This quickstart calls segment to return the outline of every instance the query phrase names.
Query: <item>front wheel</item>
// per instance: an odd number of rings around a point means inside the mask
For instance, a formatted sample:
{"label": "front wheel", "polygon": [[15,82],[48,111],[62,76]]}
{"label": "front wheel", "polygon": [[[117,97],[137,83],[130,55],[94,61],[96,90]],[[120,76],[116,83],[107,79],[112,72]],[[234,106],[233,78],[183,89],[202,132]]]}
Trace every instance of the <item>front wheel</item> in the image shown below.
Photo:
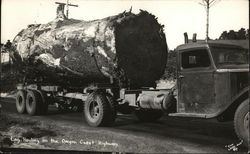
{"label": "front wheel", "polygon": [[246,147],[248,143],[249,129],[249,100],[250,99],[246,100],[240,104],[235,113],[234,120],[234,125],[235,131],[239,139],[243,140],[243,143]]}
{"label": "front wheel", "polygon": [[105,94],[94,92],[88,96],[88,97],[85,103],[84,104],[84,114],[86,122],[91,126],[97,127],[100,126],[108,126],[112,124],[115,120],[115,114],[112,106],[110,105],[109,100],[105,95]]}
{"label": "front wheel", "polygon": [[156,121],[162,117],[163,116],[163,112],[159,110],[145,110],[141,109],[139,110],[135,110],[135,114],[137,118],[141,121],[146,122],[152,122]]}

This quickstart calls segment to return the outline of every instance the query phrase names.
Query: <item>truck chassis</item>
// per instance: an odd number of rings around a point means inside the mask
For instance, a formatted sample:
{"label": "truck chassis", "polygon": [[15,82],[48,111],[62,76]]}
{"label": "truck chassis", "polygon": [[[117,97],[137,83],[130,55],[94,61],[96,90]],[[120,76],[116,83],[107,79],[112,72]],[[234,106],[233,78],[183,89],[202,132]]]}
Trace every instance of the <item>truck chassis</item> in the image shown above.
{"label": "truck chassis", "polygon": [[117,112],[118,111],[122,113],[127,114],[134,112],[139,119],[143,121],[154,121],[158,119],[163,115],[164,111],[170,112],[170,109],[171,104],[176,101],[173,94],[173,89],[161,89],[145,88],[133,90],[129,89],[120,89],[109,84],[98,84],[87,87],[79,88],[63,88],[65,87],[37,84],[18,84],[17,87],[16,108],[19,113],[27,113],[30,115],[43,115],[47,113],[48,109],[48,105],[55,104],[59,111],[70,110],[83,111],[85,119],[89,125],[94,126],[109,126],[113,124],[115,120]]}

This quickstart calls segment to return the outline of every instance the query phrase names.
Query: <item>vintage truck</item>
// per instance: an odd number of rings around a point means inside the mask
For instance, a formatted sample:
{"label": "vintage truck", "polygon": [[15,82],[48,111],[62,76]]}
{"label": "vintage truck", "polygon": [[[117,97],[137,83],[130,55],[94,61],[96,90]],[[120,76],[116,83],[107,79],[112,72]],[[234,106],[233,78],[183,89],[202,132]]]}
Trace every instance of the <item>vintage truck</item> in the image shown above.
{"label": "vintage truck", "polygon": [[176,117],[203,118],[201,119],[216,118],[220,121],[225,121],[234,120],[235,131],[239,138],[243,140],[245,145],[247,144],[249,131],[249,96],[248,75],[249,71],[248,50],[236,45],[212,42],[198,42],[181,45],[176,48],[177,60],[177,85],[169,89],[160,89],[156,87],[143,87],[135,89],[131,88],[120,88],[110,83],[104,84],[95,83],[91,86],[79,88],[65,87],[43,83],[22,83],[17,86],[16,108],[19,113],[27,113],[31,115],[44,114],[47,112],[49,104],[55,104],[59,109],[72,108],[78,107],[79,110],[83,112],[86,122],[91,126],[110,126],[115,120],[118,111],[124,114],[135,113],[139,120],[146,121],[154,121],[160,118],[165,114]]}

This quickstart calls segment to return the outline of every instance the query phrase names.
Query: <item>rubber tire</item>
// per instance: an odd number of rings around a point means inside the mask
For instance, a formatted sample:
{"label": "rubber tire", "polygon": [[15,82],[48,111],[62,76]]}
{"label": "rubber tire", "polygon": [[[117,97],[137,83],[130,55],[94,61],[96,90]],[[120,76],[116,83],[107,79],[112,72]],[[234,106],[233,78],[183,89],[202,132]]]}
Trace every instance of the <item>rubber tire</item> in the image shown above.
{"label": "rubber tire", "polygon": [[[105,94],[102,93],[92,92],[88,97],[84,104],[84,113],[83,113],[85,117],[86,122],[91,126],[96,127],[105,126],[109,126],[113,124],[115,119],[113,111],[111,106],[105,95]],[[97,120],[93,120],[93,119],[90,114],[89,109],[91,102],[94,102],[92,101],[96,101],[98,105],[100,110],[99,111],[99,116]]]}
{"label": "rubber tire", "polygon": [[[33,90],[28,90],[26,100],[26,110],[29,115],[36,115],[41,114],[43,106],[40,94],[37,92]],[[29,100],[31,99],[33,100],[30,106]]]}
{"label": "rubber tire", "polygon": [[46,97],[47,97],[46,94],[47,93],[42,92],[38,95],[40,96],[40,100],[42,100],[42,110],[39,112],[43,115],[46,115],[48,111],[48,101]]}
{"label": "rubber tire", "polygon": [[234,127],[236,134],[238,137],[238,138],[243,140],[243,144],[244,146],[248,146],[248,139],[249,133],[249,129],[247,130],[245,129],[244,124],[244,118],[247,113],[249,113],[249,99],[248,99],[244,101],[238,106],[238,107],[235,113],[234,120]]}
{"label": "rubber tire", "polygon": [[110,94],[107,94],[106,97],[109,103],[111,112],[111,118],[113,118],[115,119],[110,121],[115,121],[115,120],[117,116],[117,106],[118,104],[117,103]]}
{"label": "rubber tire", "polygon": [[152,122],[156,121],[162,117],[163,116],[163,112],[158,110],[145,110],[139,109],[141,110],[135,110],[135,112],[134,112],[136,116],[140,121],[145,122]]}
{"label": "rubber tire", "polygon": [[[22,114],[26,113],[26,104],[25,106],[26,102],[26,91],[22,90],[18,90],[17,94],[16,95],[16,106],[17,112]],[[19,103],[20,99],[22,99],[21,102],[20,101]]]}

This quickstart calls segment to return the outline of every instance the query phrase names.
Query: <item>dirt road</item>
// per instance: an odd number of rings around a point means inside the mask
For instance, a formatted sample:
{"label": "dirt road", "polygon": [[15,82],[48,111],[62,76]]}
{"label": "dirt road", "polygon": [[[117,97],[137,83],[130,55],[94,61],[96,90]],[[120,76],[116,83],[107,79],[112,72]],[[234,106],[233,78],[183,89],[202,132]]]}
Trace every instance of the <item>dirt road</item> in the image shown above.
{"label": "dirt road", "polygon": [[[229,151],[226,145],[235,144],[239,142],[239,141],[234,133],[232,122],[220,123],[215,120],[183,119],[164,116],[158,122],[152,123],[141,123],[132,115],[123,115],[119,114],[115,124],[113,127],[105,128],[95,128],[88,126],[86,122],[83,119],[82,113],[70,112],[72,113],[60,113],[52,106],[50,106],[48,115],[44,116],[32,116],[17,114],[14,101],[13,99],[2,99],[2,112],[0,120],[0,141],[3,147],[26,148],[34,148],[51,149],[66,150],[117,151],[121,152],[164,153],[224,153]],[[239,145],[238,150],[242,152],[247,151],[247,149]]]}

